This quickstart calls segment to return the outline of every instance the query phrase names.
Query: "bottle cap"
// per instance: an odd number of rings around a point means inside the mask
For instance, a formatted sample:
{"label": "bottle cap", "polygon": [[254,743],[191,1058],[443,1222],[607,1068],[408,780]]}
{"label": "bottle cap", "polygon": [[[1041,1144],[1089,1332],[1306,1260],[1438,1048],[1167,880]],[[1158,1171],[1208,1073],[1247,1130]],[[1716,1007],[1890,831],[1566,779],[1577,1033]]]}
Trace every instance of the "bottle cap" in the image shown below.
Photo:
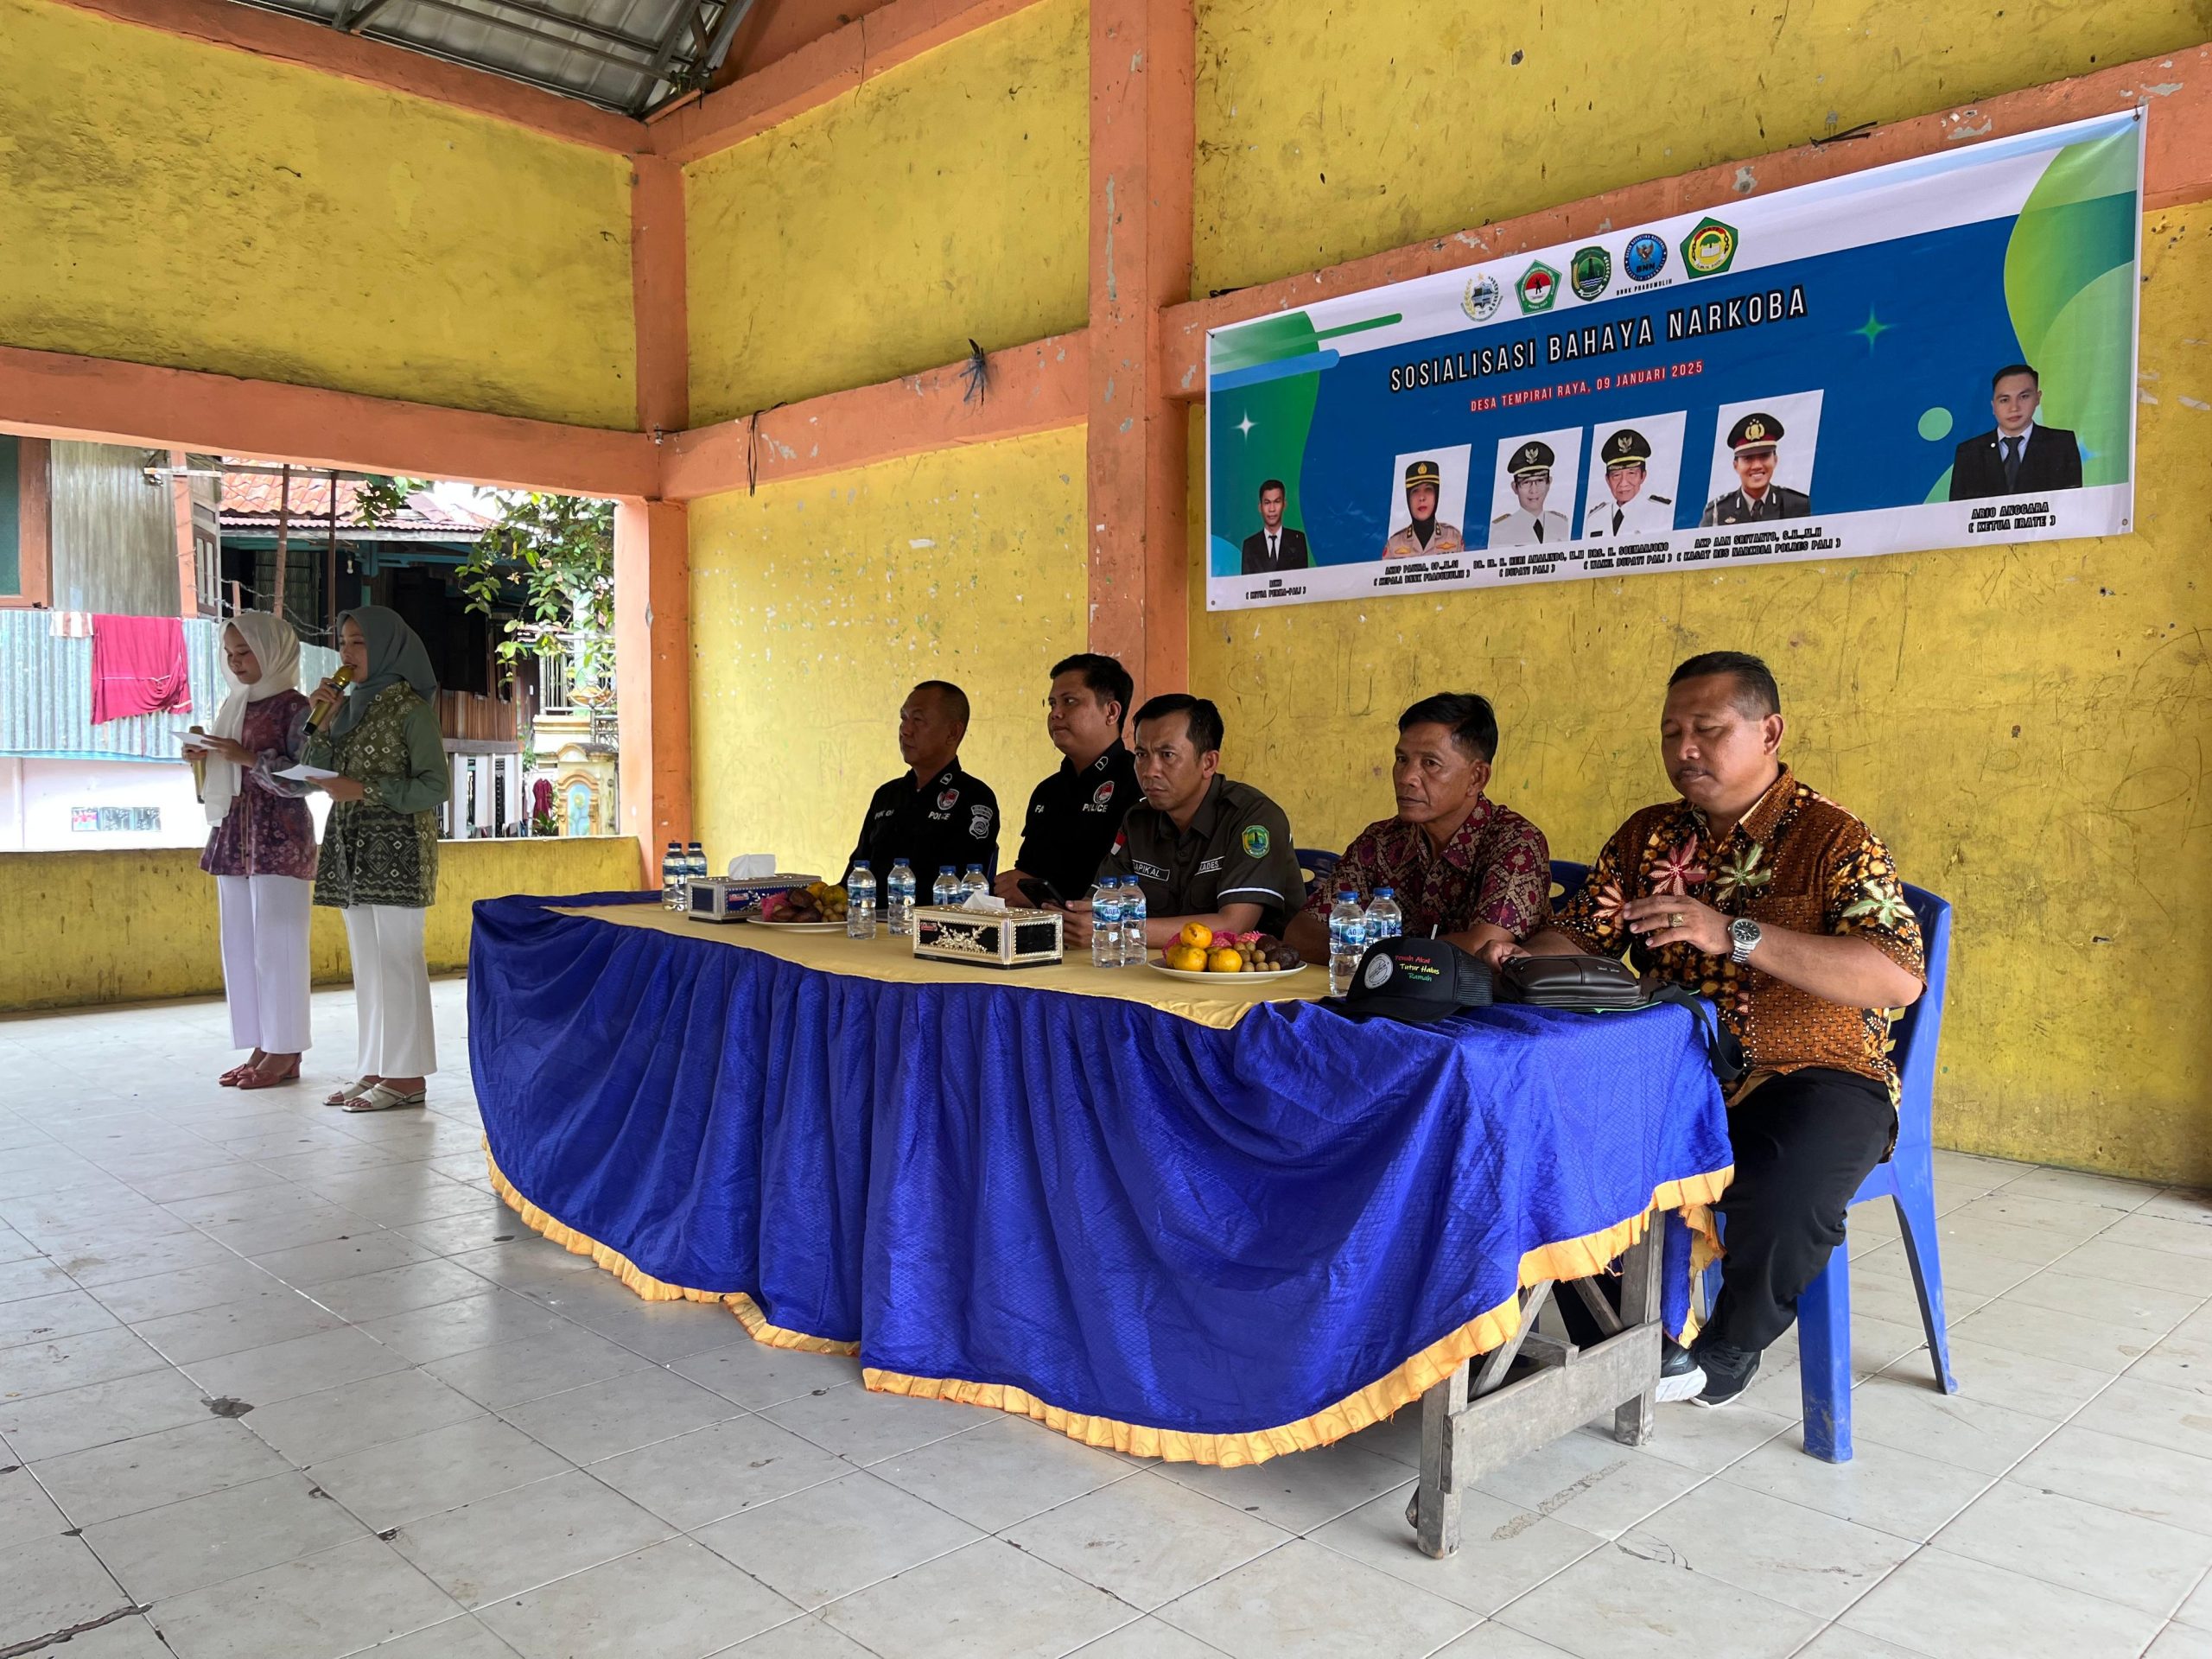
{"label": "bottle cap", "polygon": [[1376,888],[1374,896],[1377,899],[1390,898],[1394,896],[1395,888],[1385,887]]}

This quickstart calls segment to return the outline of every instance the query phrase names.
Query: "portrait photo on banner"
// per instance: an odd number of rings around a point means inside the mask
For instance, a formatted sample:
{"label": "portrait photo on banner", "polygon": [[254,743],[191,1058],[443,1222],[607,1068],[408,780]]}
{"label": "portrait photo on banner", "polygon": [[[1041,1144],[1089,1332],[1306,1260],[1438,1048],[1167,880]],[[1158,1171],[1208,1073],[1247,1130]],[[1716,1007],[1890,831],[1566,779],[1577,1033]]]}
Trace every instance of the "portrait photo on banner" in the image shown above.
{"label": "portrait photo on banner", "polygon": [[1398,454],[1393,464],[1387,521],[1389,532],[1379,556],[1385,561],[1460,551],[1468,544],[1465,529],[1470,454],[1468,445],[1433,447]]}
{"label": "portrait photo on banner", "polygon": [[[1793,504],[1789,516],[1807,516],[1818,510],[1819,495],[1815,487],[1815,463],[1823,391],[1815,390],[1775,394],[1719,405],[1712,431],[1707,482],[1702,500],[1709,522],[1714,522],[1714,510],[1732,500],[1765,496]],[[1723,509],[1717,522],[1734,522]]]}
{"label": "portrait photo on banner", "polygon": [[1580,426],[1508,436],[1497,443],[1485,544],[1489,548],[1553,545],[1573,540],[1585,432]]}
{"label": "portrait photo on banner", "polygon": [[1595,425],[1580,532],[1586,540],[1622,541],[1666,536],[1674,527],[1681,498],[1679,488],[1688,412],[1677,410]]}

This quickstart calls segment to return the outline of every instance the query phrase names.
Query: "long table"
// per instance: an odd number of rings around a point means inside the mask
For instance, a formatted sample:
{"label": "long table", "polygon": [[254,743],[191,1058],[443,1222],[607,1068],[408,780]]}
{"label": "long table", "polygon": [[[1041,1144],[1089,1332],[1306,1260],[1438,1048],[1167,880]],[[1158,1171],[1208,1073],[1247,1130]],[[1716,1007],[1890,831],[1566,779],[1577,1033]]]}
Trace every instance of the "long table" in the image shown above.
{"label": "long table", "polygon": [[[906,943],[714,925],[665,912],[650,893],[491,899],[476,905],[469,985],[472,1058],[495,1185],[529,1224],[621,1276],[643,1296],[725,1301],[762,1342],[858,1353],[869,1389],[969,1402],[1029,1415],[1079,1440],[1133,1453],[1234,1465],[1333,1441],[1428,1395],[1422,1543],[1441,1554],[1464,1485],[1484,1459],[1469,1438],[1483,1400],[1505,1402],[1503,1446],[1625,1404],[1624,1433],[1648,1433],[1659,1330],[1688,1313],[1689,1236],[1678,1227],[1662,1250],[1655,1217],[1697,1214],[1725,1186],[1731,1158],[1722,1103],[1686,1010],[1594,1017],[1496,1006],[1426,1027],[1348,1020],[1324,1001],[1325,975],[1309,970],[1264,1001],[1220,995],[1144,970],[1074,963],[1016,972],[914,960]],[[1630,1249],[1622,1335],[1578,1357],[1527,1332],[1545,1287],[1599,1272]]]}

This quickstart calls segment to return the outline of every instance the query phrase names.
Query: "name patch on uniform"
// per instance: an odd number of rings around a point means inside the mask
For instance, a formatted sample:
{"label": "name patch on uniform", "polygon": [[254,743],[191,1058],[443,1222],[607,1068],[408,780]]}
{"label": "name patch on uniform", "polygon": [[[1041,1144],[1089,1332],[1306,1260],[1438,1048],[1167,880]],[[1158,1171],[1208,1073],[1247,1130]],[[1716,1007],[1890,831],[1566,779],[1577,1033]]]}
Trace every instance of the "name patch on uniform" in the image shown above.
{"label": "name patch on uniform", "polygon": [[1269,832],[1264,825],[1254,824],[1244,827],[1241,837],[1241,843],[1247,855],[1255,858],[1265,855],[1270,846]]}
{"label": "name patch on uniform", "polygon": [[1221,872],[1225,861],[1222,856],[1204,861],[1198,865],[1196,873],[1200,875]]}
{"label": "name patch on uniform", "polygon": [[1132,868],[1135,874],[1142,879],[1166,882],[1170,874],[1166,868],[1132,859]]}

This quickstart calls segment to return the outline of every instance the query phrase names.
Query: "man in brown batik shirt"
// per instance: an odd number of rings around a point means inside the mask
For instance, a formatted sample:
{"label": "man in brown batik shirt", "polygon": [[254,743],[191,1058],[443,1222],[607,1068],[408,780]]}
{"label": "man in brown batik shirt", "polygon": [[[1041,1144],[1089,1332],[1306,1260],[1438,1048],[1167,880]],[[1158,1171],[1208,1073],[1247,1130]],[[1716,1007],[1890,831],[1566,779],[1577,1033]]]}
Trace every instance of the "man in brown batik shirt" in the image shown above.
{"label": "man in brown batik shirt", "polygon": [[1714,652],[1685,661],[1672,676],[1662,721],[1662,760],[1681,798],[1637,811],[1608,841],[1586,884],[1524,947],[1495,944],[1484,951],[1494,967],[1516,955],[1621,954],[1646,976],[1713,997],[1752,1068],[1730,1104],[1736,1172],[1719,1205],[1726,1221],[1722,1290],[1691,1354],[1669,1346],[1660,1396],[1724,1406],[1749,1385],[1761,1352],[1795,1321],[1796,1299],[1844,1239],[1844,1212],[1863,1179],[1894,1144],[1897,1077],[1886,1048],[1890,1012],[1915,1001],[1925,984],[1921,934],[1887,849],[1859,818],[1798,781],[1777,757],[1784,727],[1773,675],[1757,657]]}

